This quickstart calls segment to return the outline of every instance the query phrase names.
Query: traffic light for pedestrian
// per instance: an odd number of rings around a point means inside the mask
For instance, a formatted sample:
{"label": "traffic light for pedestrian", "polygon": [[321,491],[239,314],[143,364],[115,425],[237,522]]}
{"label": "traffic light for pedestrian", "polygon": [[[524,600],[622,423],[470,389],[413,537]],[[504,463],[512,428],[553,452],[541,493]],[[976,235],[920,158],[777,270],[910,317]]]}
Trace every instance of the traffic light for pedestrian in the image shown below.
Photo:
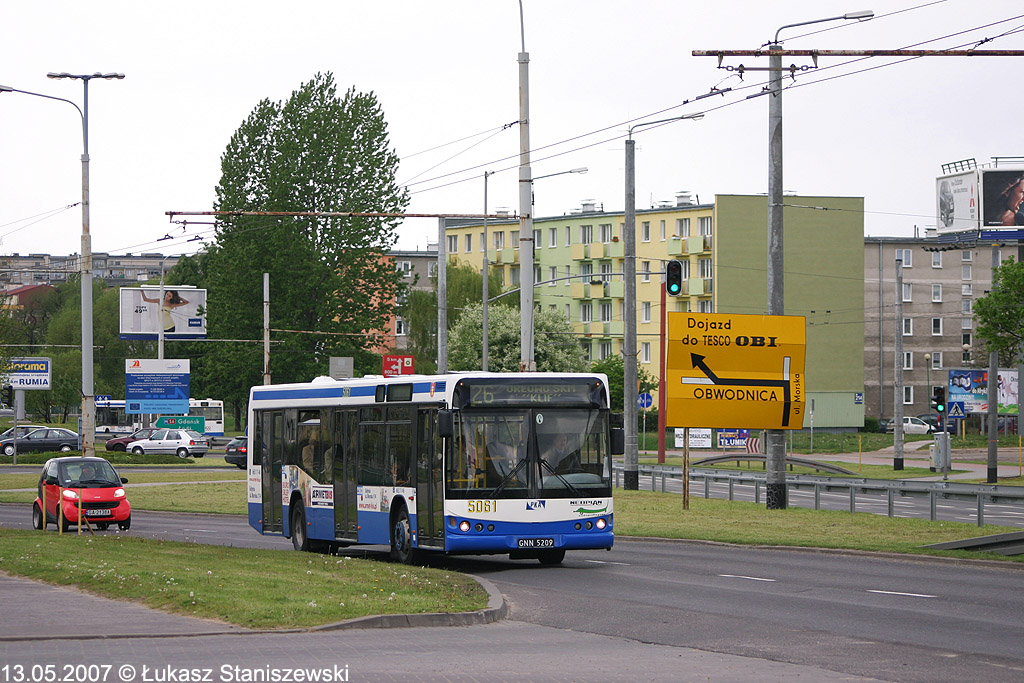
{"label": "traffic light for pedestrian", "polygon": [[669,260],[666,265],[666,276],[665,285],[667,294],[674,296],[680,295],[683,289],[682,286],[683,272],[682,263],[677,260]]}

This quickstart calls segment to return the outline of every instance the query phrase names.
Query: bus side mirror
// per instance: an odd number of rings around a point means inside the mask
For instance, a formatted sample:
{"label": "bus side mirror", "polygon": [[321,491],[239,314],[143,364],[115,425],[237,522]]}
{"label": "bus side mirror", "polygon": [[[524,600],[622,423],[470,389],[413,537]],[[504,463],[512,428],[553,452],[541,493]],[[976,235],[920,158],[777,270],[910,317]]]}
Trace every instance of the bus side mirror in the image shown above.
{"label": "bus side mirror", "polygon": [[620,455],[624,454],[625,448],[625,436],[624,429],[620,428],[613,428],[610,430],[611,442],[611,451],[612,455]]}
{"label": "bus side mirror", "polygon": [[440,410],[438,413],[438,423],[439,435],[444,438],[450,438],[454,436],[454,416],[452,410]]}

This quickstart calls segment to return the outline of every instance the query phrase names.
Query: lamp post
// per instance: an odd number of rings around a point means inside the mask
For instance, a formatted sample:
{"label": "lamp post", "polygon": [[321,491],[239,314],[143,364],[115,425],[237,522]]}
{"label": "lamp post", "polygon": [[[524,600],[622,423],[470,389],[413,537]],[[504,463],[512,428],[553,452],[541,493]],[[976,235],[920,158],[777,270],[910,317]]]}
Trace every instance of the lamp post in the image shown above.
{"label": "lamp post", "polygon": [[81,295],[81,330],[82,380],[81,429],[82,455],[87,456],[95,455],[95,412],[93,346],[92,261],[90,223],[89,147],[88,142],[88,82],[93,79],[123,79],[125,74],[115,73],[71,74],[66,72],[58,73],[47,73],[47,78],[58,79],[70,78],[81,80],[83,84],[83,107],[68,99],[13,88],[0,85],[0,92],[16,92],[64,102],[72,105],[79,112],[82,122],[83,139],[82,168],[82,224],[80,273]]}
{"label": "lamp post", "polygon": [[[773,40],[768,46],[770,60],[769,67],[769,158],[768,191],[769,196],[768,217],[767,294],[769,315],[785,315],[783,283],[784,275],[783,252],[783,156],[782,133],[782,59],[779,33],[787,28],[838,20],[867,19],[873,16],[872,11],[857,11],[838,16],[784,25],[778,29]],[[766,509],[785,509],[788,505],[785,478],[785,464],[786,446],[784,430],[770,429],[766,431]]]}
{"label": "lamp post", "polygon": [[930,382],[930,378],[931,362],[932,354],[926,352],[923,356],[924,360],[926,364],[927,392],[927,396],[929,399],[929,409],[930,407],[930,398],[933,394],[933,390]]}
{"label": "lamp post", "polygon": [[[635,212],[635,146],[632,136],[634,129],[681,120],[698,120],[704,117],[702,111],[661,120],[642,122],[629,127],[625,150],[625,216],[622,239],[624,243],[624,261],[623,268],[624,290],[624,335],[622,349],[624,364],[624,381],[623,385],[625,446],[623,487],[627,490],[637,490],[639,485],[638,462],[637,414],[638,408],[636,329],[636,267]],[[664,422],[663,411],[659,410],[659,430]]]}
{"label": "lamp post", "polygon": [[489,368],[489,344],[488,311],[489,285],[488,280],[489,270],[487,246],[488,208],[488,178],[494,172],[484,171],[484,209],[482,245],[483,252],[482,271],[482,324],[483,328],[482,349],[482,371],[487,372]]}
{"label": "lamp post", "polygon": [[[567,174],[584,174],[588,172],[586,166],[535,177],[530,179],[529,202],[524,211],[531,216],[528,226],[521,221],[520,244],[520,304],[521,326],[521,355],[520,372],[536,371],[534,348],[534,296],[533,289],[536,284],[534,273],[534,257],[535,249],[532,226],[533,198],[532,183],[537,180]],[[522,231],[528,228],[530,232],[528,236]],[[485,344],[486,342],[487,329],[485,323]],[[523,211],[522,196],[521,198],[521,211]]]}

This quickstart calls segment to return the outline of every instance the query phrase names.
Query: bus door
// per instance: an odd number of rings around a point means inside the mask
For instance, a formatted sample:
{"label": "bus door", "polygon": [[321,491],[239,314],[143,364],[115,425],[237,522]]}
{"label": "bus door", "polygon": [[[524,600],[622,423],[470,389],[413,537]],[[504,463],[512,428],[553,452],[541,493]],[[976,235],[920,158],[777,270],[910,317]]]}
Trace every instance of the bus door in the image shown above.
{"label": "bus door", "polygon": [[335,445],[334,466],[334,492],[335,536],[340,539],[347,538],[356,540],[357,515],[356,476],[357,452],[355,445],[357,430],[356,412],[352,410],[335,412],[333,441]]}
{"label": "bus door", "polygon": [[437,418],[437,408],[418,410],[416,435],[417,441],[416,455],[417,459],[417,514],[418,544],[422,546],[426,545],[443,546],[443,478],[441,441],[437,436],[436,424]]}
{"label": "bus door", "polygon": [[282,517],[282,468],[284,452],[283,411],[263,411],[260,415],[258,432],[254,441],[254,447],[263,449],[262,474],[263,532],[283,532]]}

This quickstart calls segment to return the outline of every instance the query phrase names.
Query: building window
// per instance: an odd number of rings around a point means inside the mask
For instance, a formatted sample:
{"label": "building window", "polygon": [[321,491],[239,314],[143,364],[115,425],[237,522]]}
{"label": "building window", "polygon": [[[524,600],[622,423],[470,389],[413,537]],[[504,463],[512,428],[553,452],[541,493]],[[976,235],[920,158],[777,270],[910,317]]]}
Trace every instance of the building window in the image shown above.
{"label": "building window", "polygon": [[932,284],[932,302],[942,302],[942,284]]}
{"label": "building window", "polygon": [[709,298],[705,300],[700,300],[698,303],[698,312],[705,313],[713,313],[713,309],[712,302]]}
{"label": "building window", "polygon": [[[496,273],[497,283],[499,287],[504,287],[505,283],[505,272],[504,268],[500,267],[493,270],[492,272]],[[518,269],[512,269],[511,277],[515,279],[517,285],[519,274]]]}
{"label": "building window", "polygon": [[505,244],[505,235],[503,231],[496,231],[493,235],[493,245],[496,250],[503,249]]}
{"label": "building window", "polygon": [[510,238],[511,244],[510,246],[514,249],[520,249],[520,233],[518,230],[510,231]]}
{"label": "building window", "polygon": [[907,302],[912,301],[912,283],[902,283],[902,301]]}
{"label": "building window", "polygon": [[962,284],[961,292],[963,296],[972,296],[972,284]]}
{"label": "building window", "polygon": [[395,325],[396,323],[396,336],[404,336],[408,334],[407,326],[406,322],[400,318],[396,318]]}
{"label": "building window", "polygon": [[580,343],[585,359],[589,362],[593,361],[592,344],[588,341],[581,341]]}
{"label": "building window", "polygon": [[903,352],[903,370],[913,370],[913,352]]}
{"label": "building window", "polygon": [[601,275],[600,280],[606,283],[611,282],[612,264],[607,262],[602,262],[599,266]]}
{"label": "building window", "polygon": [[564,305],[564,311],[566,319],[567,320],[571,320],[571,307],[568,303]]}
{"label": "building window", "polygon": [[644,242],[650,242],[650,221],[644,221],[641,225],[641,240]]}
{"label": "building window", "polygon": [[535,229],[533,232],[534,249],[538,249],[542,248],[543,244],[542,237],[542,231],[539,229]]}
{"label": "building window", "polygon": [[651,303],[646,301],[642,302],[641,315],[641,323],[647,323],[651,322]]}
{"label": "building window", "polygon": [[682,277],[685,281],[685,279],[689,279],[690,275],[690,263],[688,259],[681,260],[682,270]]}
{"label": "building window", "polygon": [[483,252],[485,251],[486,243],[485,237],[484,233],[480,233],[479,236],[480,251]]}
{"label": "building window", "polygon": [[599,306],[599,313],[601,322],[611,322],[612,318],[612,306],[610,302],[602,302]]}
{"label": "building window", "polygon": [[563,282],[565,286],[570,286],[572,282],[571,273],[571,267],[567,265],[564,268],[564,278]]}
{"label": "building window", "polygon": [[448,253],[452,254],[457,253],[458,247],[458,235],[449,235],[447,238],[447,249]]}
{"label": "building window", "polygon": [[[565,226],[565,246],[571,246],[572,243],[571,234],[572,231],[571,226]],[[588,347],[589,350],[589,344]]]}
{"label": "building window", "polygon": [[973,325],[973,318],[961,318],[961,329],[972,329]]}
{"label": "building window", "polygon": [[907,268],[912,267],[912,253],[910,249],[895,249],[895,257],[897,261],[902,260],[903,267]]}
{"label": "building window", "polygon": [[557,228],[549,228],[549,247],[553,248],[557,246]]}
{"label": "building window", "polygon": [[690,231],[690,218],[676,218],[676,231],[675,236],[680,237],[689,237]]}
{"label": "building window", "polygon": [[972,265],[962,265],[962,274],[961,278],[965,281],[972,281]]}
{"label": "building window", "polygon": [[962,333],[962,346],[972,347],[972,333]]}
{"label": "building window", "polygon": [[932,352],[931,357],[931,369],[942,369],[942,352]]}
{"label": "building window", "polygon": [[913,336],[913,318],[903,318],[903,336]]}
{"label": "building window", "polygon": [[641,269],[642,277],[642,282],[650,282],[650,277],[651,273],[650,266],[651,268],[650,261],[643,261]]}
{"label": "building window", "polygon": [[660,224],[660,240],[665,242],[666,238],[666,221],[661,219]]}
{"label": "building window", "polygon": [[609,358],[612,354],[612,346],[611,342],[599,342],[599,360],[603,360]]}
{"label": "building window", "polygon": [[549,286],[554,286],[556,283],[558,277],[557,272],[557,267],[552,265],[549,269]]}
{"label": "building window", "polygon": [[651,360],[651,346],[650,342],[641,342],[641,362],[650,364]]}
{"label": "building window", "polygon": [[599,224],[599,230],[600,242],[605,243],[611,242],[612,236],[612,224]]}
{"label": "building window", "polygon": [[914,403],[914,395],[913,386],[903,386],[903,403],[906,405],[910,405]]}
{"label": "building window", "polygon": [[581,322],[587,323],[592,321],[592,303],[581,303],[580,306],[580,318]]}
{"label": "building window", "polygon": [[584,244],[589,244],[593,242],[593,225],[580,225],[580,242]]}
{"label": "building window", "polygon": [[699,259],[699,273],[701,278],[712,278],[712,259]]}
{"label": "building window", "polygon": [[968,315],[972,314],[972,299],[963,299],[961,302],[961,312]]}
{"label": "building window", "polygon": [[408,261],[400,261],[396,263],[396,269],[402,273],[402,277],[407,278],[412,276],[412,263]]}
{"label": "building window", "polygon": [[712,217],[707,216],[705,217],[698,217],[698,223],[699,231],[701,236],[712,236]]}
{"label": "building window", "polygon": [[932,260],[932,268],[942,268],[942,252],[936,252],[931,252]]}
{"label": "building window", "polygon": [[969,250],[961,251],[961,260],[964,262],[969,262],[973,260],[973,252]]}
{"label": "building window", "polygon": [[427,269],[428,277],[433,278],[437,277],[437,261],[429,261],[427,265]]}
{"label": "building window", "polygon": [[942,336],[942,318],[932,318],[931,322],[932,336]]}
{"label": "building window", "polygon": [[535,266],[534,271],[534,283],[535,285],[541,282],[543,279],[541,266]]}
{"label": "building window", "polygon": [[579,278],[585,283],[591,280],[592,272],[592,263],[586,262],[580,264],[580,272],[579,274],[584,277]]}

